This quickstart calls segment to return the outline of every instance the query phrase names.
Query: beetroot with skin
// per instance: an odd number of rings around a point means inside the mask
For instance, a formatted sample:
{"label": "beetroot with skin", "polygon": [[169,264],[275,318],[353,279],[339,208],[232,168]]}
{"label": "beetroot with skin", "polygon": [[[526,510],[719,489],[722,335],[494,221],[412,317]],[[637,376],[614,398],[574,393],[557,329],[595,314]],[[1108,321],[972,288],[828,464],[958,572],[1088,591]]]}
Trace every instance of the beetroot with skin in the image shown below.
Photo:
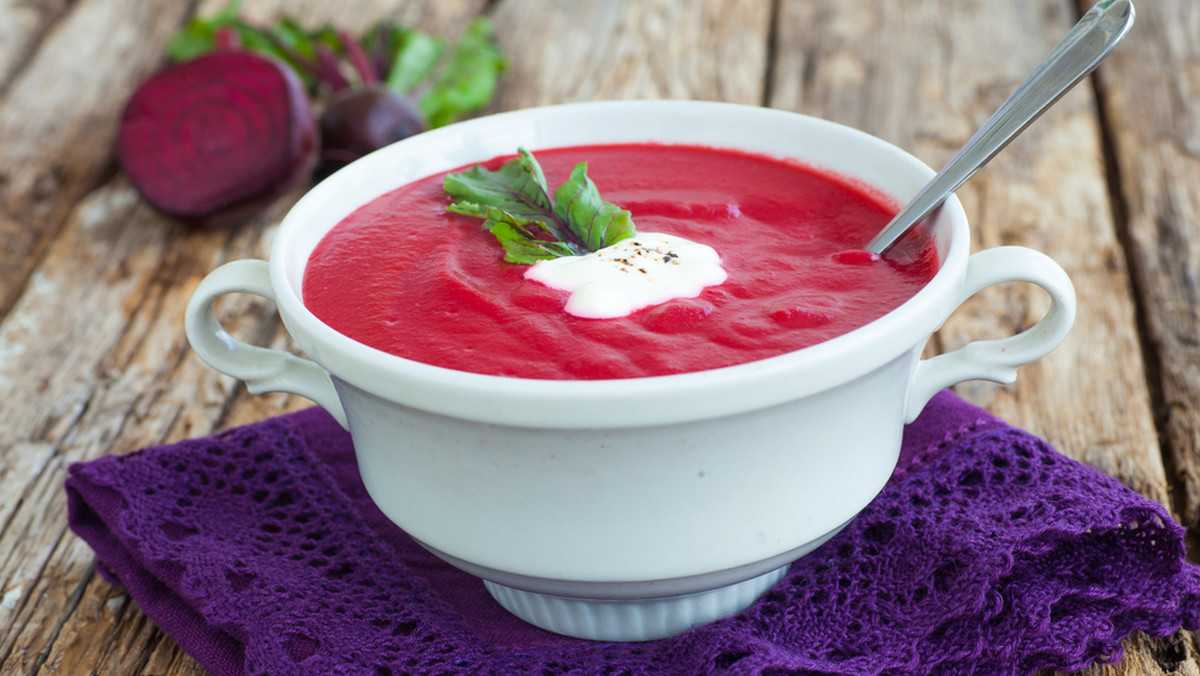
{"label": "beetroot with skin", "polygon": [[407,97],[397,94],[378,83],[342,90],[331,99],[320,121],[322,142],[321,159],[321,173],[326,173],[382,147],[426,130],[429,126],[417,106]]}
{"label": "beetroot with skin", "polygon": [[220,50],[165,69],[146,80],[134,93],[122,115],[117,144],[118,158],[130,180],[148,203],[163,212],[186,221],[202,221],[215,213],[274,197],[308,176],[316,160],[318,130],[303,83],[288,66],[269,57],[242,50]]}

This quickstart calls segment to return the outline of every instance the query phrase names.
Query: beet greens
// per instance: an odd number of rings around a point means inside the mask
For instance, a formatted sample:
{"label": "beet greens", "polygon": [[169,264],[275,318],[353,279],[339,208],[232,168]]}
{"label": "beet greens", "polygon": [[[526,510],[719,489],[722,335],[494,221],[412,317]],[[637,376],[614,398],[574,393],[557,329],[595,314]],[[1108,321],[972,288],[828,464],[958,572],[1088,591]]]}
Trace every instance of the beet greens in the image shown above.
{"label": "beet greens", "polygon": [[481,17],[469,23],[456,43],[382,19],[359,38],[328,24],[310,32],[286,16],[268,28],[254,27],[236,16],[241,2],[237,0],[209,19],[194,19],[168,43],[168,52],[174,60],[185,60],[214,49],[223,30],[234,30],[244,48],[278,58],[291,66],[301,76],[323,117],[322,128],[333,135],[322,142],[322,161],[335,166],[424,129],[442,126],[485,107],[491,100],[505,62],[493,39],[490,21]]}
{"label": "beet greens", "polygon": [[118,156],[130,180],[148,202],[165,213],[195,222],[228,208],[270,198],[310,175],[315,164],[322,175],[374,150],[421,131],[447,124],[485,107],[493,97],[499,75],[505,64],[485,17],[470,22],[456,43],[383,19],[359,38],[330,24],[311,31],[286,16],[265,29],[239,19],[240,0],[234,0],[214,16],[193,18],[166,46],[173,64],[146,80],[133,94],[122,118],[118,138]]}

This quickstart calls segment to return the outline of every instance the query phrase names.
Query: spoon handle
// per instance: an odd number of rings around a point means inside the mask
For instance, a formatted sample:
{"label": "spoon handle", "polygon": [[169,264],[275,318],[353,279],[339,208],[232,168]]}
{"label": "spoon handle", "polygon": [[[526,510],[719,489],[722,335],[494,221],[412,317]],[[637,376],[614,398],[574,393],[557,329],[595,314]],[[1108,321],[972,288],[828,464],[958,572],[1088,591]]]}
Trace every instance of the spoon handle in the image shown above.
{"label": "spoon handle", "polygon": [[1133,23],[1135,12],[1131,0],[1103,0],[1089,10],[1013,93],[916,197],[905,206],[864,249],[882,255],[911,228],[939,206],[1042,113],[1103,61],[1122,40]]}

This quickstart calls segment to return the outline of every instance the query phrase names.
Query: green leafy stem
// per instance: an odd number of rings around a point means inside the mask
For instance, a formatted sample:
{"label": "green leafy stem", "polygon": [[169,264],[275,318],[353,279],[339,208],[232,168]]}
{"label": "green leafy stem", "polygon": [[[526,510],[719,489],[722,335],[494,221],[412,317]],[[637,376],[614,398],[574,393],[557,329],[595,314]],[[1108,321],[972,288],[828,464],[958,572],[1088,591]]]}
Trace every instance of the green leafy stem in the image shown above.
{"label": "green leafy stem", "polygon": [[495,93],[498,75],[507,64],[493,38],[491,24],[484,16],[471,20],[456,43],[383,18],[359,38],[328,23],[311,31],[291,17],[283,17],[270,26],[259,27],[239,18],[242,0],[232,0],[213,16],[194,18],[167,43],[167,53],[173,61],[184,61],[229,44],[274,57],[291,66],[313,95],[321,96],[353,86],[378,83],[415,101],[431,128],[445,125],[487,105]]}
{"label": "green leafy stem", "polygon": [[468,170],[447,175],[444,181],[444,190],[455,202],[448,207],[448,211],[484,219],[482,227],[493,234],[505,249],[505,260],[521,264],[532,264],[539,261],[594,252],[635,235],[635,226],[630,212],[602,199],[595,184],[587,175],[587,162],[581,162],[574,167],[568,180],[556,189],[552,198],[542,169],[530,152],[520,147],[518,156],[492,171],[477,165]]}

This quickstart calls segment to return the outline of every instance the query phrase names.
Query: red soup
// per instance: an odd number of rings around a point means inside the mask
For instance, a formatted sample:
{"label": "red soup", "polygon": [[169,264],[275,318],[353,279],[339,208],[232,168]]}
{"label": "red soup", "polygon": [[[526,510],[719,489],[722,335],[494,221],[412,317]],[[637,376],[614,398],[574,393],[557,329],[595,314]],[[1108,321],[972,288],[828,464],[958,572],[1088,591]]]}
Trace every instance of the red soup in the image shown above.
{"label": "red soup", "polygon": [[[668,233],[715,248],[728,279],[693,298],[679,298],[617,318],[591,319],[573,316],[562,309],[569,294],[523,278],[528,266],[505,262],[503,248],[474,218],[448,213],[442,175],[428,177],[385,194],[354,212],[328,233],[310,256],[303,283],[304,304],[322,321],[358,342],[413,360],[462,371],[537,379],[600,379],[666,375],[728,366],[783,354],[841,335],[880,317],[914,295],[937,271],[933,242],[924,235],[907,237],[887,258],[872,257],[859,248],[895,214],[896,206],[866,187],[795,164],[743,153],[700,147],[640,144],[565,148],[535,152],[552,189],[565,181],[575,163],[584,161],[603,198],[631,212],[638,232]],[[484,163],[494,170],[508,157]]]}

